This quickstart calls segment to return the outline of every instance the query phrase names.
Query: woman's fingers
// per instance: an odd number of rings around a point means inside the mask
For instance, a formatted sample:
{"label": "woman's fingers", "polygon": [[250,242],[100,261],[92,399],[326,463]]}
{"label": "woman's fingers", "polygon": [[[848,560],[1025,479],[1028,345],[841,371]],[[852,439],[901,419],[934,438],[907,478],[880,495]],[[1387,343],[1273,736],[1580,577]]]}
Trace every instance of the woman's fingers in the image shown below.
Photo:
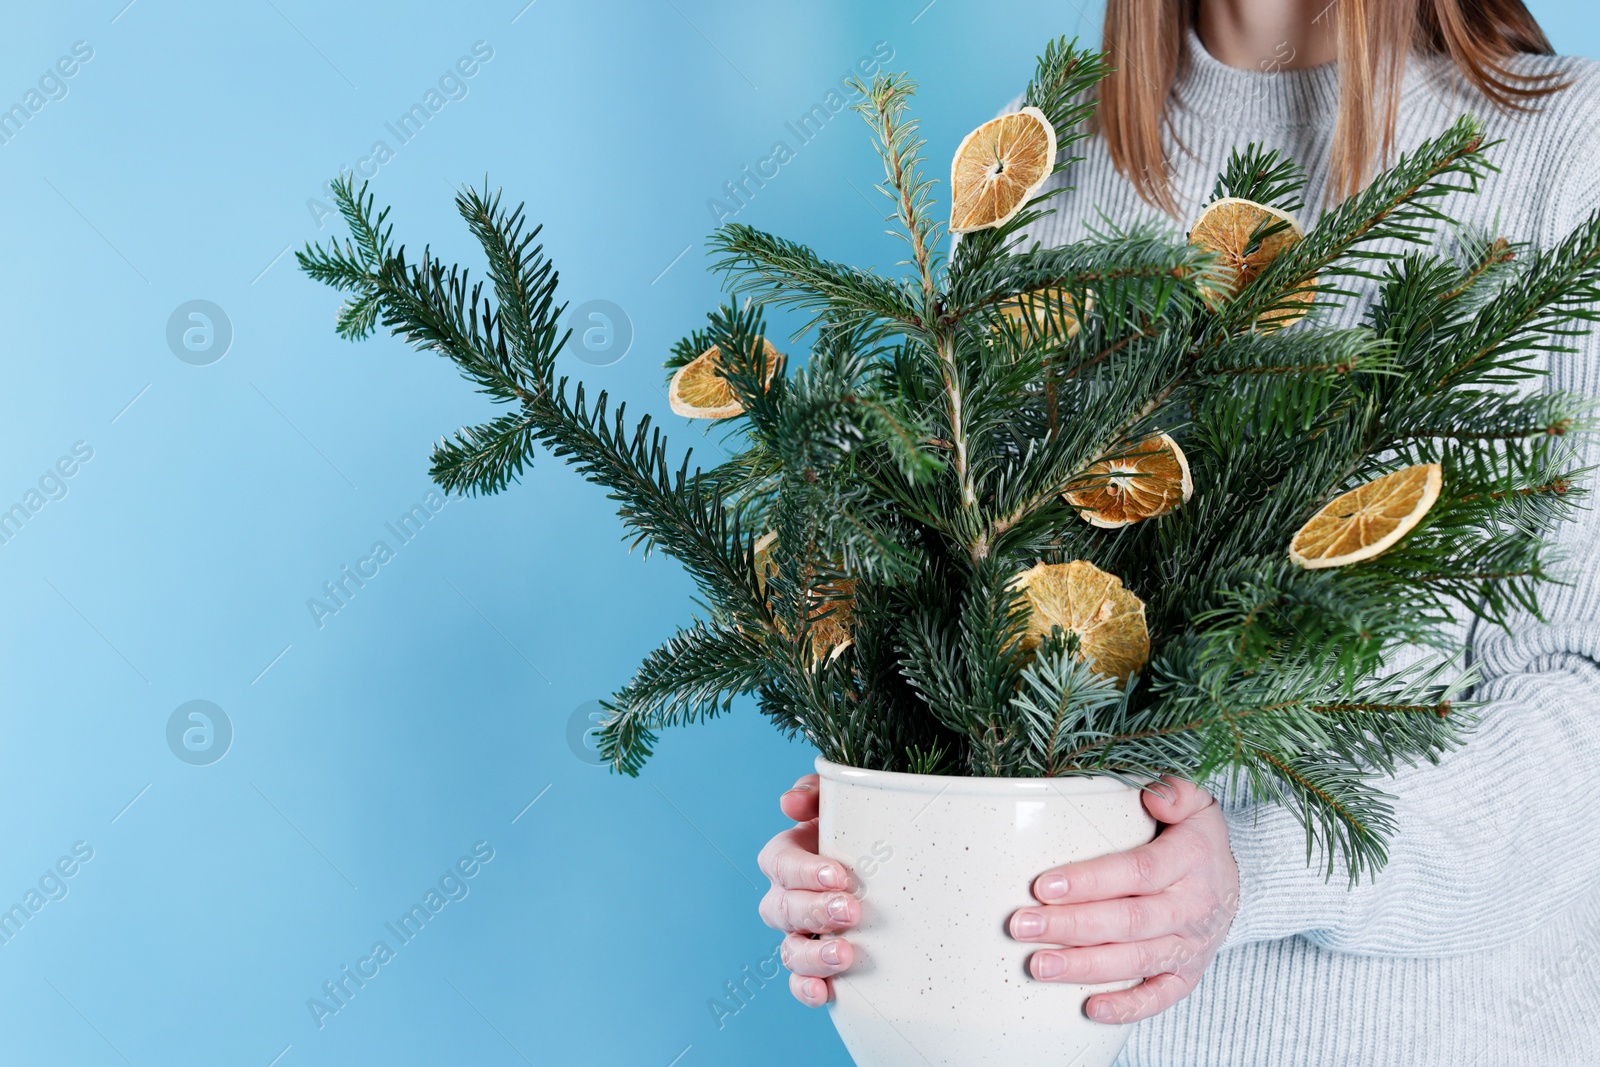
{"label": "woman's fingers", "polygon": [[1179,936],[1166,936],[1149,940],[1123,944],[1108,944],[1060,950],[1042,950],[1033,954],[1029,962],[1030,972],[1038,981],[1089,984],[1147,978],[1177,971],[1194,956],[1194,948]]}
{"label": "woman's fingers", "polygon": [[1026,908],[1013,913],[1009,925],[1011,936],[1017,940],[1067,946],[1090,946],[1116,942],[1137,942],[1183,932],[1193,922],[1188,908],[1169,894],[1150,895],[1069,905]]}
{"label": "woman's fingers", "polygon": [[811,774],[802,777],[787,791],[780,798],[780,808],[786,816],[797,822],[806,822],[818,818],[819,775]]}
{"label": "woman's fingers", "polygon": [[792,995],[803,1004],[809,1007],[821,1007],[828,1002],[830,994],[830,984],[824,979],[791,974],[789,980],[789,985]]}
{"label": "woman's fingers", "polygon": [[1085,984],[1145,979],[1132,989],[1090,997],[1084,1008],[1090,1018],[1105,1022],[1129,1023],[1158,1014],[1190,994],[1226,936],[1238,901],[1238,873],[1229,846],[1226,820],[1209,794],[1189,783],[1169,776],[1145,792],[1143,805],[1164,826],[1154,841],[1138,848],[1046,871],[1034,881],[1033,894],[1043,905],[1022,909],[1012,915],[1008,929],[1017,940],[1062,947],[1041,949],[1030,957],[1029,971],[1037,980]]}
{"label": "woman's fingers", "polygon": [[854,951],[848,942],[838,937],[811,938],[805,935],[834,933],[852,926],[861,919],[860,902],[849,892],[855,883],[847,866],[818,855],[819,777],[813,774],[804,776],[779,798],[781,811],[798,825],[775,836],[761,852],[757,863],[773,884],[760,905],[761,918],[770,926],[787,934],[782,946],[782,962],[790,970],[789,987],[793,997],[811,1008],[825,1005],[831,997],[830,977],[851,966]]}
{"label": "woman's fingers", "polygon": [[815,824],[803,824],[775,836],[758,854],[758,867],[777,886],[784,889],[802,889],[816,891],[852,889],[851,873],[844,865],[816,854],[817,836]]}
{"label": "woman's fingers", "polygon": [[1066,865],[1047,871],[1034,880],[1033,891],[1035,898],[1046,904],[1075,903],[1157,893],[1175,883],[1206,859],[1204,847],[1192,834],[1162,834],[1149,843],[1132,850]]}
{"label": "woman's fingers", "polygon": [[768,926],[786,933],[831,933],[851,927],[860,920],[860,903],[846,892],[812,892],[797,890],[784,890],[775,886],[764,897],[759,908],[761,917]]}
{"label": "woman's fingers", "polygon": [[781,947],[783,965],[795,974],[806,977],[828,978],[847,969],[853,963],[853,948],[847,941],[841,938],[813,939],[801,934],[788,934]]}
{"label": "woman's fingers", "polygon": [[1195,784],[1168,774],[1143,792],[1143,802],[1146,809],[1158,822],[1165,824],[1179,823],[1205,809],[1215,802],[1210,793]]}
{"label": "woman's fingers", "polygon": [[1148,979],[1140,985],[1125,991],[1101,994],[1092,997],[1085,1003],[1085,1010],[1089,1017],[1099,1022],[1128,1024],[1156,1015],[1175,1004],[1194,990],[1199,974],[1165,973]]}

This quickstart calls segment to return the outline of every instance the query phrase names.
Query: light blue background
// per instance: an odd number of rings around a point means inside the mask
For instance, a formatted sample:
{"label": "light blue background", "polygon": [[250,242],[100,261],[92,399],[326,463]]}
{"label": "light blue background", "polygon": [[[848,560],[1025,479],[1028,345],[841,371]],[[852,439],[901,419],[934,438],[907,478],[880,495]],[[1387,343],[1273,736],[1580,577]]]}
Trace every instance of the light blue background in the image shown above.
{"label": "light blue background", "polygon": [[[94,455],[0,552],[0,909],[18,901],[80,840],[95,854],[0,950],[0,1061],[9,1064],[627,1064],[642,1067],[849,1063],[829,1024],[772,982],[719,1024],[707,1002],[769,958],[778,938],[758,921],[757,849],[781,824],[775,796],[809,767],[810,752],[780,739],[748,704],[715,725],[669,735],[641,781],[586,766],[566,741],[573,710],[621,684],[641,655],[691,615],[689,584],[669,561],[629,556],[603,494],[551,461],[499,498],[452,501],[403,547],[384,528],[425,497],[428,443],[489,409],[446,365],[386,337],[351,346],[331,333],[337,297],[299,274],[287,249],[337,232],[308,206],[329,177],[383,140],[397,150],[372,184],[409,244],[472,257],[448,187],[489,176],[542,221],[569,300],[611,299],[632,317],[633,351],[611,367],[569,366],[715,457],[716,442],[667,413],[658,360],[719,298],[702,256],[709,198],[756,161],[878,41],[919,77],[935,173],[959,137],[1022,87],[1039,44],[1057,32],[1097,36],[1099,5],[961,0],[758,4],[707,0],[395,2],[101,0],[12,8],[0,43],[0,107],[18,100],[78,40],[95,55],[0,151],[5,377],[0,393],[0,508],[11,506],[80,440]],[[863,127],[849,114],[833,120],[738,216],[844,260],[890,266],[899,254],[866,198],[879,172]],[[495,855],[425,929],[319,1029],[306,1002],[362,957],[459,857],[484,840]],[[168,315],[192,298],[216,302],[232,320],[232,349],[209,367],[180,362],[165,342]],[[208,767],[181,763],[165,740],[169,715],[195,698],[220,704],[236,731],[227,755]],[[408,145],[385,129],[480,40],[494,55]],[[380,539],[397,555],[320,630],[305,603]],[[1600,32],[1579,2],[1533,4],[1561,51],[1600,55]]]}

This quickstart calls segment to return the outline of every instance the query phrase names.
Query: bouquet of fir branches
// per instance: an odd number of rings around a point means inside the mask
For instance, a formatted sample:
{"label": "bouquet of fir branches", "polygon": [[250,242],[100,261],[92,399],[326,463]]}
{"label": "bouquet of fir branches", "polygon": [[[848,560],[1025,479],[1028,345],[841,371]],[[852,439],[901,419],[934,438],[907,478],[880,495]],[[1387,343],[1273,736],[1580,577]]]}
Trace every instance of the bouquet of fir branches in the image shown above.
{"label": "bouquet of fir branches", "polygon": [[[1049,179],[1084,133],[1103,58],[1058,41],[1044,52],[1021,111],[975,129],[954,154],[949,226],[938,220],[906,77],[878,74],[858,103],[884,161],[883,193],[910,254],[898,274],[854,268],[747,225],[725,225],[711,237],[731,300],[672,350],[670,401],[679,414],[724,420],[736,454],[708,470],[674,454],[656,423],[557,374],[565,333],[555,271],[522,214],[489,190],[460,192],[456,205],[485,254],[485,279],[399,245],[365,187],[337,186],[349,238],[299,253],[303,270],[349,295],[337,331],[352,340],[383,326],[450,361],[503,411],[437,444],[431,474],[449,492],[500,492],[545,448],[609,491],[633,543],[674,556],[697,583],[704,612],[647,657],[610,703],[601,749],[617,770],[636,775],[664,728],[709,718],[747,694],[782,731],[805,738],[831,761],[872,769],[978,776],[1235,776],[1257,797],[1293,806],[1330,868],[1342,855],[1353,877],[1382,865],[1392,820],[1380,780],[1400,763],[1438,758],[1465,726],[1451,659],[1395,673],[1385,663],[1400,646],[1441,643],[1449,621],[1470,612],[1498,625],[1536,605],[1550,562],[1549,534],[1579,499],[1564,435],[1581,429],[1589,404],[1577,397],[1509,388],[1595,320],[1600,294],[1600,219],[1536,253],[1494,235],[1447,233],[1446,194],[1474,192],[1490,165],[1478,126],[1466,118],[1409,154],[1304,232],[1295,221],[1303,178],[1292,162],[1254,146],[1237,151],[1188,235],[1103,220],[1088,240],[1046,249],[1024,236],[1051,209]],[[1323,313],[1364,289],[1378,294],[1360,327],[1334,328]],[[801,311],[805,326],[777,344],[766,336],[764,308]]]}

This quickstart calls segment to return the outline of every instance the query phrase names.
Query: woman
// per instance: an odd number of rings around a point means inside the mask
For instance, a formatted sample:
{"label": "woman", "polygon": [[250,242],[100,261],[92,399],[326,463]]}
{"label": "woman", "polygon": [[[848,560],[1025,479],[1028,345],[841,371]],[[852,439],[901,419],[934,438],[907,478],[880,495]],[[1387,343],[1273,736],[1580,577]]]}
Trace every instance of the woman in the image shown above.
{"label": "woman", "polygon": [[[1029,960],[1036,981],[1144,980],[1130,991],[1092,996],[1084,1008],[1093,1018],[1137,1026],[1121,1063],[1154,1067],[1214,1065],[1592,1065],[1600,1061],[1600,845],[1592,797],[1600,755],[1600,525],[1591,512],[1562,532],[1572,584],[1546,593],[1547,624],[1523,618],[1507,633],[1484,626],[1460,634],[1481,674],[1482,724],[1465,748],[1393,779],[1398,831],[1388,868],[1354,889],[1307,865],[1305,832],[1285,810],[1214,798],[1186,782],[1144,802],[1163,830],[1147,847],[1041,873],[1030,888],[1038,903],[1011,916],[1010,936],[1042,947]],[[1600,208],[1600,67],[1553,57],[1543,33],[1519,0],[1108,0],[1105,41],[1119,69],[1101,88],[1099,135],[1083,147],[1086,158],[1055,180],[1072,185],[1032,236],[1049,245],[1078,239],[1097,207],[1117,221],[1164,215],[1183,222],[1198,213],[1230,151],[1254,140],[1283,150],[1309,170],[1308,204],[1328,206],[1359,189],[1378,167],[1471,110],[1484,120],[1498,172],[1486,179],[1481,196],[1451,195],[1441,209],[1466,225],[1547,247]],[[794,995],[813,1007],[830,998],[829,980],[853,962],[846,932],[862,915],[844,866],[816,855],[816,776],[806,776],[780,802],[795,823],[762,851],[762,868],[774,882],[761,915],[781,931]],[[1600,340],[1550,358],[1549,386],[1600,396]],[[1345,324],[1361,319],[1359,304],[1338,314]],[[1600,449],[1588,446],[1587,466],[1600,465]]]}

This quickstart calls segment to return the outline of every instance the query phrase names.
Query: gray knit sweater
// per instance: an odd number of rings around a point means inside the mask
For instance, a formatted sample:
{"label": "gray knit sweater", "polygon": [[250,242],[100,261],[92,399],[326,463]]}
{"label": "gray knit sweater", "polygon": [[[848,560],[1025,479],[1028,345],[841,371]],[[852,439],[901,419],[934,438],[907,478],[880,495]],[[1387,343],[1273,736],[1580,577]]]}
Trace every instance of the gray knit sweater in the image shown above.
{"label": "gray knit sweater", "polygon": [[[1285,811],[1225,803],[1241,879],[1241,904],[1225,946],[1194,994],[1163,1015],[1136,1025],[1119,1067],[1595,1067],[1600,1064],[1600,623],[1600,521],[1589,511],[1561,534],[1574,584],[1545,591],[1548,626],[1528,618],[1507,634],[1485,627],[1462,633],[1483,676],[1481,725],[1463,749],[1393,779],[1399,829],[1386,870],[1353,890],[1306,865],[1304,832]],[[1488,177],[1481,197],[1455,196],[1444,208],[1451,216],[1510,238],[1549,247],[1600,205],[1600,64],[1529,56],[1519,61],[1527,71],[1564,70],[1575,82],[1535,114],[1500,114],[1458,79],[1447,61],[1418,57],[1408,71],[1399,108],[1399,148],[1407,150],[1470,110],[1485,121],[1499,173]],[[1307,204],[1322,204],[1339,80],[1335,67],[1269,74],[1231,69],[1211,57],[1191,34],[1189,70],[1178,87],[1173,130],[1188,154],[1175,150],[1176,186],[1188,217],[1197,213],[1232,148],[1255,140],[1283,150],[1310,170]],[[1036,226],[1033,236],[1049,246],[1080,238],[1098,208],[1114,221],[1158,217],[1114,170],[1100,141],[1079,147],[1085,160],[1054,180],[1076,188],[1051,202],[1058,212]],[[1548,385],[1600,396],[1599,338],[1574,355],[1552,359]],[[1589,446],[1584,465],[1600,466],[1600,448]],[[1348,325],[1364,310],[1353,306],[1339,317]]]}

